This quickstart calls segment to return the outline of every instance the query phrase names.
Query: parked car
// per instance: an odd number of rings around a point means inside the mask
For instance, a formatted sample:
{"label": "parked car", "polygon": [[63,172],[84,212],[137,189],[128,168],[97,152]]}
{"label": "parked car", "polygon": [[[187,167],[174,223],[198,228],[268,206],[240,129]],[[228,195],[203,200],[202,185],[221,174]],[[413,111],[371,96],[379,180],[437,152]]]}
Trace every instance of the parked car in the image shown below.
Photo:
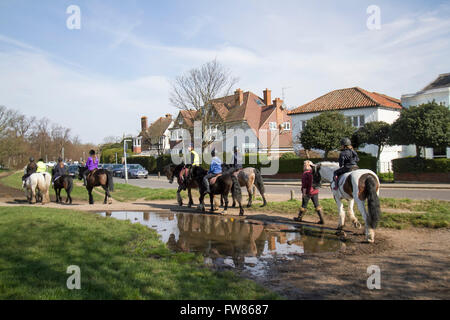
{"label": "parked car", "polygon": [[78,165],[70,165],[67,170],[69,175],[72,177],[76,178],[78,177],[79,169]]}
{"label": "parked car", "polygon": [[[142,165],[138,164],[131,164],[128,166],[127,164],[128,176],[130,178],[137,178],[135,179],[143,178],[147,179],[148,177],[148,172]],[[124,178],[125,174],[123,174],[123,176]]]}
{"label": "parked car", "polygon": [[102,167],[102,169],[109,170],[107,171],[113,172],[113,164],[103,164]]}
{"label": "parked car", "polygon": [[113,165],[113,167],[112,172],[114,177],[118,177],[121,176],[122,170],[123,172],[124,165],[122,164],[117,164]]}

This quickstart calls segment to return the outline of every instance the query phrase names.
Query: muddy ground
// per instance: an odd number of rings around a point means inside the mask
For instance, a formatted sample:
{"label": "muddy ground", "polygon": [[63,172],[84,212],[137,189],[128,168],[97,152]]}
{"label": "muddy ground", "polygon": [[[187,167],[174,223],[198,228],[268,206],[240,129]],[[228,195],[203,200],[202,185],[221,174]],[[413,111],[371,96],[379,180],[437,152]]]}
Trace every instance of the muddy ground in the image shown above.
{"label": "muddy ground", "polygon": [[[262,278],[252,278],[256,281],[289,299],[450,299],[450,229],[438,229],[412,228],[404,230],[378,229],[375,244],[366,244],[361,230],[357,230],[347,225],[346,245],[339,252],[329,253],[306,254],[294,260],[274,264],[268,276]],[[180,208],[175,205],[175,201],[142,201],[138,200],[130,203],[123,203],[115,201],[110,205],[96,204],[92,206],[76,200],[72,206],[52,203],[46,205],[47,207],[88,211],[164,211],[168,210],[198,212],[194,209]],[[0,206],[12,206],[27,205],[23,192],[0,184]],[[368,290],[367,285],[368,274],[366,269],[373,264],[381,268],[381,290]],[[292,223],[292,216],[279,214],[274,215],[257,213],[250,213],[252,219],[270,222]],[[336,228],[337,221],[328,219],[325,228]],[[315,225],[316,217],[308,215],[306,225]],[[232,208],[226,215],[237,215],[238,211]]]}

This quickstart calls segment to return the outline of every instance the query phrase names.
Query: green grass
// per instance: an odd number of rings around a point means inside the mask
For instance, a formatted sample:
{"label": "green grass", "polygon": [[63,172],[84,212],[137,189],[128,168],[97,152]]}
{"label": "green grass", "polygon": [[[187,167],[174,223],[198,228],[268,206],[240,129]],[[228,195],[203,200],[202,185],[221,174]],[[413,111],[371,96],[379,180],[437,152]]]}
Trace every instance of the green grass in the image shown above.
{"label": "green grass", "polygon": [[[2,207],[0,213],[0,299],[277,299],[277,295],[248,280],[243,279],[231,272],[217,272],[202,266],[201,256],[190,253],[173,253],[159,240],[156,232],[141,225],[119,220],[103,218],[95,214],[64,210],[31,207]],[[66,273],[67,267],[75,264],[81,268],[81,290],[67,290],[66,281],[70,275]]]}
{"label": "green grass", "polygon": [[119,201],[123,202],[130,201],[134,201],[139,199],[143,199],[148,201],[155,200],[169,200],[176,199],[177,189],[161,189],[143,188],[135,186],[124,184],[115,184],[115,189],[113,194],[113,198]]}
{"label": "green grass", "polygon": [[[450,202],[446,201],[432,200],[421,200],[401,199],[381,198],[380,201],[382,211],[382,215],[379,226],[389,228],[401,229],[410,227],[441,228],[450,228]],[[302,202],[296,200],[279,202],[269,202],[267,206],[263,208],[256,206],[245,210],[251,211],[288,214],[297,215]],[[333,199],[321,199],[320,204],[324,210],[326,216],[338,217],[337,207]],[[308,208],[308,215],[316,215],[313,205],[310,201]],[[362,217],[355,204],[354,210],[357,217],[361,221]],[[390,209],[399,209],[405,212],[388,212]],[[347,202],[344,201],[345,210],[347,210]]]}

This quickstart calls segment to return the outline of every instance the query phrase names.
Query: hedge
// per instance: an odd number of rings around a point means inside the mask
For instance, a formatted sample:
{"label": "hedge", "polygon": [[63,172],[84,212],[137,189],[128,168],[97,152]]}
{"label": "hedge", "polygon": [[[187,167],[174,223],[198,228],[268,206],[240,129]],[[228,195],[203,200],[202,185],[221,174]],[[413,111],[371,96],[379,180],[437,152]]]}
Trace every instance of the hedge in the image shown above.
{"label": "hedge", "polygon": [[401,158],[392,160],[393,166],[393,171],[396,173],[448,173],[450,165],[450,159],[442,158],[444,159],[425,159],[414,157],[408,157],[406,158]]}
{"label": "hedge", "polygon": [[[144,156],[136,156],[127,158],[127,163],[140,164],[151,173],[163,172],[163,168],[167,165],[172,163],[170,154],[165,154],[156,158],[152,156],[148,157]],[[281,157],[279,161],[279,173],[297,173],[303,171],[303,162],[308,159],[290,156],[285,157]],[[270,167],[270,163],[266,155],[246,154],[244,156],[244,167],[254,167],[260,170],[263,167]],[[358,153],[360,159],[358,166],[363,169],[368,169],[376,171],[376,158],[366,153]],[[315,159],[309,159],[315,163],[323,161],[332,161],[337,162],[337,159],[326,159],[319,158]],[[257,157],[257,164],[250,164],[250,157]],[[202,166],[203,168],[208,169],[210,165],[203,161]],[[225,154],[224,154],[222,159],[226,159]]]}

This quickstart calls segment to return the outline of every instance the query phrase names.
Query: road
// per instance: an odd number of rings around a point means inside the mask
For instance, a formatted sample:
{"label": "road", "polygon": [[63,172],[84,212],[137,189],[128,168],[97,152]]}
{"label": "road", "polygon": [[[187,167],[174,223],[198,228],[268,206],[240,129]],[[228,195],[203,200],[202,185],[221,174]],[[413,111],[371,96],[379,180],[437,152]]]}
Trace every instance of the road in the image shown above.
{"label": "road", "polygon": [[[422,189],[416,189],[406,188],[402,189],[382,187],[380,190],[380,196],[384,198],[393,198],[402,199],[407,198],[421,200],[428,200],[433,199],[450,201],[450,189],[430,189],[426,188]],[[129,179],[129,184],[141,187],[156,188],[177,188],[176,183],[170,184],[164,176],[158,179],[152,177],[148,179]],[[277,200],[285,200],[290,198],[290,190],[294,190],[297,195],[300,193],[300,188],[297,186],[286,185],[288,186],[278,185],[266,185],[266,193],[275,196]],[[320,191],[321,198],[332,198],[331,190],[327,187],[323,187]],[[125,183],[125,179],[114,178],[114,181],[118,183]]]}

